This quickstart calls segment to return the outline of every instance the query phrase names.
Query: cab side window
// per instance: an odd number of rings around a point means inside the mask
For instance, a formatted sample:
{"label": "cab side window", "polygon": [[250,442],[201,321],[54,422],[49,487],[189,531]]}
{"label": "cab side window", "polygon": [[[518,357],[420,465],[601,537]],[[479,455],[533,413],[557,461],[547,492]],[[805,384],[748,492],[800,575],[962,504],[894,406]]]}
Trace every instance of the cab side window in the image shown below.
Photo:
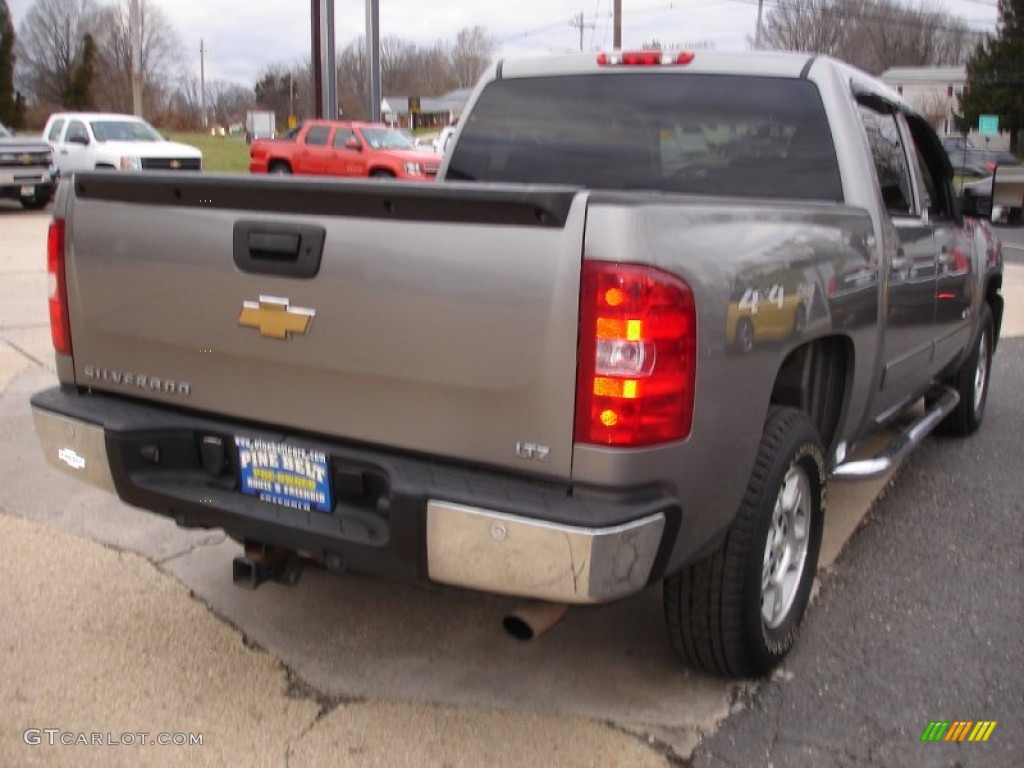
{"label": "cab side window", "polygon": [[895,113],[879,111],[870,106],[860,104],[859,110],[863,126],[869,142],[877,176],[886,209],[891,216],[906,216],[914,213],[912,180],[907,154],[904,147]]}
{"label": "cab side window", "polygon": [[51,142],[57,142],[59,138],[65,122],[62,118],[57,120],[55,120],[47,136],[47,140]]}
{"label": "cab side window", "polygon": [[88,143],[89,135],[84,123],[76,120],[71,122],[68,127],[67,133],[65,138],[65,142],[69,142],[73,140],[82,140]]}
{"label": "cab side window", "polygon": [[950,220],[954,218],[954,214],[951,185],[947,183],[949,174],[948,165],[944,160],[944,153],[938,140],[931,128],[923,119],[914,116],[907,119],[915,149],[914,156],[915,165],[922,184],[922,208],[927,209],[930,220]]}
{"label": "cab side window", "polygon": [[345,148],[346,142],[354,136],[353,130],[344,127],[340,127],[336,130],[332,144],[334,148]]}
{"label": "cab side window", "polygon": [[330,126],[315,126],[310,128],[309,132],[307,133],[305,143],[312,146],[326,146],[328,142],[328,138],[330,133]]}

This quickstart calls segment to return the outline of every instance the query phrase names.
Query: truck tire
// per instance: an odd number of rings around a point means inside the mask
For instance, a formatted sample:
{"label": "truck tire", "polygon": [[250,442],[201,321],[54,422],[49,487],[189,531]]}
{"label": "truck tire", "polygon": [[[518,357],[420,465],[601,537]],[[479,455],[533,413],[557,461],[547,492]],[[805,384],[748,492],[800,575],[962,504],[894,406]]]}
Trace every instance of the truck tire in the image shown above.
{"label": "truck tire", "polygon": [[980,313],[979,331],[970,354],[958,370],[946,383],[957,391],[960,397],[958,405],[940,424],[937,430],[941,434],[957,437],[966,437],[977,431],[983,420],[990,382],[993,338],[993,324],[991,312],[987,304],[983,304]]}
{"label": "truck tire", "polygon": [[741,354],[748,354],[753,350],[755,343],[755,330],[753,324],[750,319],[745,317],[738,320],[735,333],[735,341],[736,347]]}
{"label": "truck tire", "polygon": [[396,177],[394,173],[388,170],[384,169],[375,169],[369,173],[369,178],[390,179],[395,179]]}
{"label": "truck tire", "polygon": [[813,586],[823,529],[826,475],[822,442],[808,416],[803,411],[773,406],[769,412],[755,464],[737,515],[719,549],[704,560],[665,580],[663,596],[667,628],[674,650],[684,660],[711,673],[732,677],[763,676],[781,662],[793,645]]}
{"label": "truck tire", "polygon": [[288,175],[292,173],[290,166],[286,162],[276,161],[271,163],[268,169],[268,174],[281,175]]}

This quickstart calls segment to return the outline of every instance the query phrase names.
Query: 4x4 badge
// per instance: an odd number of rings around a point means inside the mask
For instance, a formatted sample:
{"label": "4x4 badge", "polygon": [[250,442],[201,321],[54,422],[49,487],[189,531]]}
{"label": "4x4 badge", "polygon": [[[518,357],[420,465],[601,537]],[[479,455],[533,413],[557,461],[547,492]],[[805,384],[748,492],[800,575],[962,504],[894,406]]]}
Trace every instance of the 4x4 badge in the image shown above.
{"label": "4x4 badge", "polygon": [[243,308],[238,321],[241,326],[257,328],[263,337],[285,340],[291,338],[291,334],[306,334],[315,315],[315,310],[297,307],[291,307],[289,299],[270,296],[260,296],[259,302],[243,301]]}

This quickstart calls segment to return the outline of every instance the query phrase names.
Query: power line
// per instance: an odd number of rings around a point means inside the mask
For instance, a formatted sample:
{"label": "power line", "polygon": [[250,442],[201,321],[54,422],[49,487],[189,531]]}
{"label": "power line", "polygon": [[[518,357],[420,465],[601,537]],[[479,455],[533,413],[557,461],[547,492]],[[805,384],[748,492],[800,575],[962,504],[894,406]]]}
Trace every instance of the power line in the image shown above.
{"label": "power line", "polygon": [[[653,15],[682,13],[731,4],[757,5],[759,0],[716,0],[685,5],[671,1],[629,10],[628,18]],[[903,20],[905,26],[951,31],[960,29],[954,22],[963,22],[965,31],[973,33],[988,33],[993,30],[994,20],[971,18],[945,13],[933,13],[934,18],[954,19],[953,24],[921,20],[917,21]],[[587,18],[582,12],[573,18],[569,25],[580,30],[581,36],[583,31],[580,24],[595,30],[597,22],[603,21],[605,25],[605,42],[607,42],[607,26],[610,12],[601,14],[599,10]],[[565,22],[554,22],[497,39],[499,43],[508,43],[536,36],[563,26]],[[816,12],[826,16],[867,21],[886,22],[892,19],[869,13],[848,13],[839,9],[820,9]],[[762,0],[767,8],[774,8],[783,4],[781,0]],[[991,8],[997,7],[984,0],[965,0]],[[900,10],[913,10],[899,5]],[[968,25],[980,25],[980,28]]]}
{"label": "power line", "polygon": [[569,22],[569,26],[579,29],[579,45],[581,53],[584,49],[584,32],[585,28],[595,29],[595,22],[584,22],[584,14],[581,12]]}
{"label": "power line", "polygon": [[[600,18],[600,8],[601,0],[596,0],[595,4],[595,8],[594,12],[593,17],[595,21]],[[590,42],[590,48],[593,49],[594,45],[594,38],[596,31],[597,24],[596,23],[591,27]]]}

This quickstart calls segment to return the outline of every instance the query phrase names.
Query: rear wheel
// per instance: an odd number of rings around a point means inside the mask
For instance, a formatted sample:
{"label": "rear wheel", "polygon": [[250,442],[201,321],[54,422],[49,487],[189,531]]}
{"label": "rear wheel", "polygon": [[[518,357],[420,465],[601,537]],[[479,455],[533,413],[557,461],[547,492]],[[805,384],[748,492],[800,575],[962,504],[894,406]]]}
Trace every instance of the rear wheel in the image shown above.
{"label": "rear wheel", "polygon": [[736,347],[741,353],[746,354],[753,350],[755,342],[755,333],[753,325],[750,319],[743,317],[738,321],[735,333],[736,341]]}
{"label": "rear wheel", "polygon": [[796,308],[794,316],[794,336],[799,337],[803,334],[806,326],[807,312],[805,307],[802,305]]}
{"label": "rear wheel", "polygon": [[369,176],[372,178],[387,179],[392,179],[396,178],[395,174],[390,171],[381,169],[377,169],[370,172]]}
{"label": "rear wheel", "polygon": [[814,581],[824,522],[825,468],[821,440],[806,414],[796,409],[773,407],[769,413],[755,465],[738,513],[720,548],[706,559],[664,581],[664,610],[670,639],[677,653],[686,661],[713,673],[737,678],[764,675],[782,661],[794,643]]}
{"label": "rear wheel", "polygon": [[276,175],[288,175],[292,173],[290,166],[284,162],[279,161],[271,163],[268,169],[268,173]]}
{"label": "rear wheel", "polygon": [[979,331],[970,355],[947,383],[957,391],[960,397],[958,405],[939,426],[938,431],[943,434],[960,437],[968,436],[978,430],[983,420],[990,382],[993,341],[993,324],[991,312],[987,304],[983,304],[980,314]]}

